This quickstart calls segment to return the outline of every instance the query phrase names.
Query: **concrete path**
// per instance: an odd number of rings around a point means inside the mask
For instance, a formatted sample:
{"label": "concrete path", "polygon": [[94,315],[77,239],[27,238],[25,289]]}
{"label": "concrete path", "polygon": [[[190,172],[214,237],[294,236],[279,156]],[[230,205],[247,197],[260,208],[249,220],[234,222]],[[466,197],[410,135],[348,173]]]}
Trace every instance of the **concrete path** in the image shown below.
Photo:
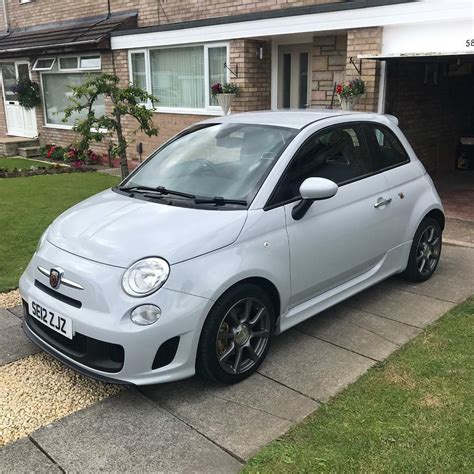
{"label": "concrete path", "polygon": [[[413,285],[396,277],[384,282],[305,322],[276,338],[273,347],[258,374],[236,386],[220,386],[207,384],[196,378],[176,383],[131,389],[38,430],[29,437],[6,446],[0,453],[0,471],[66,471],[127,470],[193,472],[236,472],[246,460],[271,440],[285,433],[291,425],[303,419],[331,397],[358,378],[369,368],[386,357],[455,305],[474,293],[474,249],[446,246],[437,273],[429,282]],[[5,349],[6,342],[2,341],[2,360],[11,360],[34,349],[21,343],[18,350]],[[7,316],[6,328],[16,336],[16,321]]]}

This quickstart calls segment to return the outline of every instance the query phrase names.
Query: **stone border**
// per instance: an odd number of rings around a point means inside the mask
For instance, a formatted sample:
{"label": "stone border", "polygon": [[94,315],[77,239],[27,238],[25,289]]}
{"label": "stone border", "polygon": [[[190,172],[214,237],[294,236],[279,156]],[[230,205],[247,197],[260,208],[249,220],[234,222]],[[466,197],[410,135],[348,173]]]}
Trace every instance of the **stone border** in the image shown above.
{"label": "stone border", "polygon": [[25,177],[47,175],[63,174],[67,173],[90,172],[95,172],[96,168],[86,166],[79,168],[75,168],[67,167],[63,165],[58,165],[62,167],[57,168],[55,167],[51,168],[39,167],[35,169],[6,171],[0,171],[0,178],[8,178]]}

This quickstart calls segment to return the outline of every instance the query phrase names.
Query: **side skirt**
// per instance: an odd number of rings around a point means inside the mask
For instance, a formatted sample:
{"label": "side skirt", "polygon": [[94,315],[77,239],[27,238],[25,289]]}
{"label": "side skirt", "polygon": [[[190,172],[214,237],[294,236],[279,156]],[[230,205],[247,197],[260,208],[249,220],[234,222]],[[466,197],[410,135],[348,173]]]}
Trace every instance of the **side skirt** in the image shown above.
{"label": "side skirt", "polygon": [[402,272],[406,267],[412,242],[408,241],[390,250],[381,261],[365,273],[307,301],[292,308],[282,315],[279,321],[279,327],[276,331],[277,334],[283,332],[297,324],[327,309],[364,290],[386,279],[395,274]]}

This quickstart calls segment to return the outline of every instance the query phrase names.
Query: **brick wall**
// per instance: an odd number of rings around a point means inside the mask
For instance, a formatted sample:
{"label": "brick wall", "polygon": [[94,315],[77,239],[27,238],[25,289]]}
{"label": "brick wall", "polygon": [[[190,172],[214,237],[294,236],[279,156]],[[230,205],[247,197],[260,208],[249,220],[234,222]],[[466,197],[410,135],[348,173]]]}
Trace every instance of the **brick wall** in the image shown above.
{"label": "brick wall", "polygon": [[[347,35],[329,35],[327,36],[315,36],[313,39],[312,64],[312,76],[311,103],[313,107],[328,107],[331,103],[335,82],[340,83],[344,81],[346,65],[347,45]],[[336,97],[334,99],[334,107],[338,107],[338,101]]]}
{"label": "brick wall", "polygon": [[[356,57],[360,54],[379,54],[381,51],[383,29],[380,27],[365,28],[349,30],[347,33],[347,56],[345,76],[346,81],[359,77],[359,74],[350,62],[350,57],[353,57],[354,62],[359,68],[359,61]],[[380,71],[379,72],[380,65],[378,61],[370,60],[362,60],[362,73],[361,77],[364,81],[366,86],[366,92],[362,98],[356,108],[357,110],[368,111],[376,111],[378,102],[379,77]]]}
{"label": "brick wall", "polygon": [[[432,175],[440,175],[454,168],[455,158],[455,150],[460,134],[474,127],[474,104],[472,100],[474,96],[474,74],[454,77],[445,76],[440,72],[438,84],[429,83],[425,85],[425,64],[421,62],[389,62],[387,68],[387,77],[386,112],[395,115],[399,120],[400,127],[406,135],[418,156]],[[456,65],[452,63],[451,68],[456,69]]]}
{"label": "brick wall", "polygon": [[[232,41],[230,47],[230,66],[233,71],[238,73],[238,77],[232,77],[231,81],[239,85],[240,89],[240,93],[232,105],[232,112],[235,113],[249,111],[270,109],[271,105],[271,47],[269,42],[245,39]],[[263,48],[263,59],[259,59],[258,54],[259,48]]]}
{"label": "brick wall", "polygon": [[[225,16],[312,5],[332,3],[338,3],[345,0],[223,0],[219,2],[214,0],[111,0],[111,11],[121,11],[135,9],[139,9],[139,25],[144,26]],[[107,0],[34,0],[30,3],[20,4],[18,0],[5,0],[8,5],[10,24],[12,28],[22,27],[88,16],[100,15],[107,12]]]}

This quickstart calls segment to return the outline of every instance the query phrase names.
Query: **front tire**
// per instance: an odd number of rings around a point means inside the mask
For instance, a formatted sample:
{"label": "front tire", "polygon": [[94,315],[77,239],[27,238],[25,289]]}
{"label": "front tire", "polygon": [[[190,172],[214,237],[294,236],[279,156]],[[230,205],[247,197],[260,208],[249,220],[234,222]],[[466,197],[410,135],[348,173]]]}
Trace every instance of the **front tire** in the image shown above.
{"label": "front tire", "polygon": [[274,307],[270,298],[260,287],[252,284],[243,284],[230,289],[215,303],[206,320],[201,333],[198,349],[196,367],[198,374],[207,379],[227,384],[240,382],[255,372],[263,361],[269,349],[272,337],[275,320],[275,314]]}
{"label": "front tire", "polygon": [[407,267],[404,273],[404,277],[409,280],[415,282],[420,282],[428,280],[433,274],[438,264],[441,255],[442,243],[442,230],[440,224],[436,219],[429,217],[425,217],[418,227],[413,240]]}

